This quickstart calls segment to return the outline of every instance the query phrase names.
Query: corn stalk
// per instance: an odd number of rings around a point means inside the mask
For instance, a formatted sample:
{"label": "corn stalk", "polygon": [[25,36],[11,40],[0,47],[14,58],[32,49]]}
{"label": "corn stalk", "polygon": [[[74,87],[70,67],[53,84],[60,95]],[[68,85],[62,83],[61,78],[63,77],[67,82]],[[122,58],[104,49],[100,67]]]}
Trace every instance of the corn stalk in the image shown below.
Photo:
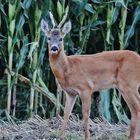
{"label": "corn stalk", "polygon": [[[106,39],[104,34],[102,31],[103,36],[106,41],[104,41],[105,51],[108,51],[114,49],[111,47],[113,44],[113,43],[111,39],[111,35],[112,33],[111,31],[112,23],[114,8],[112,3],[110,4],[108,4],[107,7],[107,24]],[[111,118],[110,105],[110,90],[104,90],[100,92],[100,96],[101,100],[99,104],[100,104],[99,107],[100,105],[100,110],[99,110],[101,115],[106,118],[109,122],[111,122]]]}
{"label": "corn stalk", "polygon": [[12,85],[12,79],[10,73],[12,71],[13,63],[13,48],[14,50],[13,42],[15,27],[15,23],[16,19],[15,16],[15,12],[17,9],[16,10],[18,2],[19,1],[15,0],[14,3],[9,2],[8,13],[9,25],[8,40],[8,70],[9,72],[7,76],[7,87],[8,85],[7,89],[8,89],[7,93],[8,97],[7,102],[7,113],[10,113],[11,101]]}
{"label": "corn stalk", "polygon": [[[34,12],[35,18],[34,17],[35,22],[34,20],[35,34],[32,36],[35,36],[35,38],[32,37],[32,39],[34,39],[35,44],[34,48],[35,47],[33,52],[32,55],[32,60],[33,60],[32,64],[33,74],[32,83],[33,85],[31,87],[30,104],[30,110],[29,114],[31,118],[33,115],[34,98],[35,96],[35,106],[36,112],[37,114],[38,102],[38,93],[35,94],[35,91],[33,87],[35,85],[37,81],[36,82],[37,76],[37,74],[39,70],[37,65],[38,63],[38,49],[39,45],[40,33],[40,27],[39,25],[42,12],[40,8],[39,10],[39,7],[37,3],[35,6],[35,14]],[[33,29],[31,29],[32,27],[30,26],[31,31]]]}
{"label": "corn stalk", "polygon": [[128,0],[127,0],[126,4],[124,2],[124,0],[122,0],[123,4],[124,4],[126,5],[124,7],[122,4],[121,13],[121,19],[119,25],[120,33],[119,34],[119,38],[120,48],[121,50],[125,48],[124,38],[125,39],[124,37],[125,33],[125,29],[127,16],[127,12]]}

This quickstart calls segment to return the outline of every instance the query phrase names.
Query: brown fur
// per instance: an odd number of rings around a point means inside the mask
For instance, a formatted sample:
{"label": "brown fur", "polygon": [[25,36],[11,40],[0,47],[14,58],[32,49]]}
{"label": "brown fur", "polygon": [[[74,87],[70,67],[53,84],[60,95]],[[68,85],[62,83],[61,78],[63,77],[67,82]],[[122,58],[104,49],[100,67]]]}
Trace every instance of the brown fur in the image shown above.
{"label": "brown fur", "polygon": [[[140,85],[140,56],[134,52],[121,50],[122,51],[116,51],[104,52],[92,55],[67,56],[66,56],[64,52],[63,39],[66,34],[70,31],[71,27],[71,22],[69,21],[64,24],[63,27],[60,26],[56,28],[49,29],[48,23],[43,20],[41,22],[41,28],[48,38],[48,42],[49,58],[51,68],[55,76],[63,89],[67,92],[66,97],[66,101],[64,113],[64,122],[61,130],[61,134],[60,139],[64,140],[64,135],[68,120],[73,107],[76,100],[77,95],[79,95],[81,99],[82,103],[82,108],[85,137],[85,140],[90,140],[89,125],[89,120],[91,101],[91,96],[93,92],[113,87],[117,88],[123,97],[127,104],[130,110],[131,114],[131,120],[130,133],[129,140],[138,140],[138,134],[140,127],[140,96],[138,92],[138,89]],[[63,17],[61,24],[65,22]],[[50,13],[51,20],[54,21],[51,15]]]}
{"label": "brown fur", "polygon": [[129,140],[137,140],[138,136],[138,133],[140,125],[140,96],[138,92],[138,88],[140,83],[140,56],[133,52],[129,51],[113,51],[100,53],[92,55],[67,56],[66,56],[62,47],[61,51],[57,55],[51,54],[50,55],[49,59],[52,70],[55,76],[59,82],[61,86],[67,93],[67,98],[64,115],[64,123],[62,127],[61,134],[61,140],[64,140],[64,133],[69,116],[71,112],[76,99],[77,93],[81,97],[82,103],[83,115],[85,135],[85,140],[89,140],[90,137],[88,127],[90,110],[91,100],[91,96],[93,92],[98,91],[109,88],[114,87],[118,89],[124,98],[131,112],[132,116],[130,133]]}

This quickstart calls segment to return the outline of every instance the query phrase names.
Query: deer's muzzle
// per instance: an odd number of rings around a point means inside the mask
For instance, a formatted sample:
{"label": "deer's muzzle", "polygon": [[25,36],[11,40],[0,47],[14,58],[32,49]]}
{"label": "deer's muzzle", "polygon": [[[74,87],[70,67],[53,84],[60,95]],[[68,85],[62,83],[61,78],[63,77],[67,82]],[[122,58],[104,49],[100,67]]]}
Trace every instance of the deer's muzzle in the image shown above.
{"label": "deer's muzzle", "polygon": [[51,49],[52,54],[53,53],[57,53],[58,51],[58,47],[57,46],[53,46]]}

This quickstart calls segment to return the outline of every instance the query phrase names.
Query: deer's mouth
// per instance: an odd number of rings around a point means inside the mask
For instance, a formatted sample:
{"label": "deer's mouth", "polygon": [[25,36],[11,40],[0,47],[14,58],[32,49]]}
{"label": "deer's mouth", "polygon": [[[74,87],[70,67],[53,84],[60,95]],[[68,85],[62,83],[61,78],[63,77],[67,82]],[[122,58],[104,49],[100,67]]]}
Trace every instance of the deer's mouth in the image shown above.
{"label": "deer's mouth", "polygon": [[55,46],[51,48],[51,53],[55,53],[54,54],[58,53],[58,47]]}

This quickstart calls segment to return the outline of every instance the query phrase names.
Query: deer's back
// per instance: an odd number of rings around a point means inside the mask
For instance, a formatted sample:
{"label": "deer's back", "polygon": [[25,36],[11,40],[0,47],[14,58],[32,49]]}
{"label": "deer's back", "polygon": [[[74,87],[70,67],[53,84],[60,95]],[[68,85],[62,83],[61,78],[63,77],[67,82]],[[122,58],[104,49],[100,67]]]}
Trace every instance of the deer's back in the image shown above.
{"label": "deer's back", "polygon": [[123,50],[121,51],[114,51],[98,53],[93,55],[87,55],[73,56],[69,56],[70,67],[69,72],[70,81],[71,81],[76,84],[79,83],[82,85],[86,84],[86,82],[88,82],[99,85],[104,85],[101,87],[106,88],[107,88],[113,85],[117,84],[120,79],[126,81],[133,81],[134,84],[140,82],[140,56],[137,54],[131,51],[127,51]]}

